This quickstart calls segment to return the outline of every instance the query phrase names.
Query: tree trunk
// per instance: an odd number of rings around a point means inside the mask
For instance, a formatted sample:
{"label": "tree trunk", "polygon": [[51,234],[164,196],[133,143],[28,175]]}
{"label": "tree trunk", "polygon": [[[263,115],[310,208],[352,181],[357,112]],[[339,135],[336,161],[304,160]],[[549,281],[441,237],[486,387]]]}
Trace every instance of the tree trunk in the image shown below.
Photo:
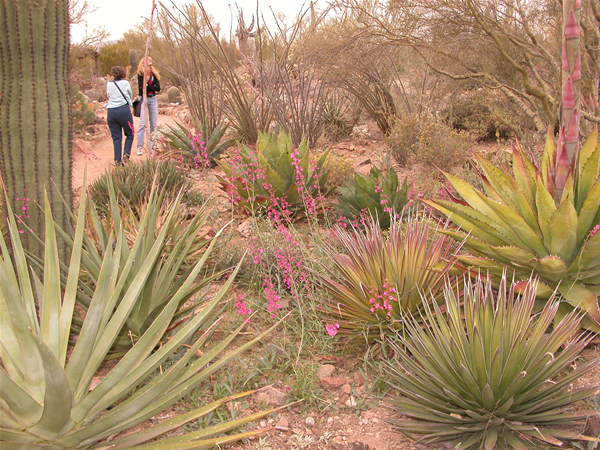
{"label": "tree trunk", "polygon": [[[69,35],[68,0],[0,0],[0,172],[8,193],[11,206],[22,222],[43,240],[44,214],[37,205],[43,206],[43,192],[46,185],[55,221],[67,230],[69,219],[60,196],[64,197],[69,208],[72,203],[70,134],[71,130],[68,69]],[[25,231],[23,242],[27,249],[34,254],[41,255],[41,246]],[[66,250],[62,246],[61,257],[66,258]]]}

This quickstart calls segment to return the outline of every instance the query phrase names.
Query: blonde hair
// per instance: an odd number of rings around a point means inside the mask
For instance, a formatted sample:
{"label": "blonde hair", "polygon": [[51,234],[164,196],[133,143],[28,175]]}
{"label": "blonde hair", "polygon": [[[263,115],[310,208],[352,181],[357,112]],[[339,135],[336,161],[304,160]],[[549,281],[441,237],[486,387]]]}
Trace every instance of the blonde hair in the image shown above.
{"label": "blonde hair", "polygon": [[[138,65],[137,74],[141,76],[145,75],[144,74],[144,66],[145,58],[142,58],[139,63]],[[151,68],[152,75],[153,74],[156,79],[160,80],[160,75],[157,69],[155,69],[153,65]],[[151,57],[147,59],[151,60]]]}

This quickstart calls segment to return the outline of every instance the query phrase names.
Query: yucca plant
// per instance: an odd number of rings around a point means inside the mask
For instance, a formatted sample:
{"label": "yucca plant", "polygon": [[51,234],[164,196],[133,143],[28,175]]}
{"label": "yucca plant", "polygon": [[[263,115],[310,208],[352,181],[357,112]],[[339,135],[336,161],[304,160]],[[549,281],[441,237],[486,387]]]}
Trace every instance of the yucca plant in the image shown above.
{"label": "yucca plant", "polygon": [[120,205],[127,208],[129,207],[139,214],[139,208],[147,202],[153,185],[157,184],[164,192],[165,201],[172,201],[181,191],[184,195],[193,188],[193,181],[171,161],[162,161],[155,159],[147,159],[140,162],[134,162],[111,168],[89,186],[89,195],[98,209],[104,214],[108,213],[108,208],[111,188],[109,184],[112,184]]}
{"label": "yucca plant", "polygon": [[[369,216],[378,217],[381,228],[388,229],[391,223],[403,210],[408,203],[410,187],[405,179],[400,189],[396,172],[391,167],[384,174],[374,166],[367,176],[356,173],[354,182],[348,181],[345,187],[338,188],[340,195],[338,202],[334,206],[344,219],[356,225],[359,223],[355,220]],[[391,218],[393,212],[397,215]]]}
{"label": "yucca plant", "polygon": [[225,162],[219,163],[225,173],[225,177],[217,177],[223,189],[232,197],[232,201],[240,205],[249,211],[260,212],[276,206],[291,214],[305,209],[311,214],[315,212],[314,200],[320,196],[327,196],[332,190],[326,188],[328,172],[323,169],[329,152],[325,151],[317,161],[313,161],[307,144],[304,139],[297,149],[293,149],[290,135],[281,130],[279,135],[260,134],[255,148],[245,146],[238,150]]}
{"label": "yucca plant", "polygon": [[[180,303],[202,269],[205,258],[196,264],[175,294],[135,344],[97,386],[92,387],[92,380],[130,315],[149,279],[161,251],[157,243],[142,259],[136,249],[144,243],[140,238],[128,254],[125,233],[120,228],[111,236],[114,246],[104,255],[94,291],[76,342],[71,341],[71,325],[80,286],[81,261],[88,257],[83,250],[85,215],[85,191],[83,191],[66,279],[61,277],[56,241],[57,236],[47,196],[45,202],[45,254],[42,280],[33,271],[29,273],[17,226],[11,213],[9,228],[12,246],[10,250],[5,240],[0,237],[0,323],[2,335],[0,350],[0,447],[7,450],[80,449],[139,449],[206,448],[257,434],[249,432],[228,436],[222,434],[267,412],[220,424],[185,435],[177,435],[161,440],[155,439],[207,414],[222,404],[248,393],[228,397],[109,442],[104,440],[137,425],[167,409],[263,337],[265,333],[222,356],[241,328],[212,344],[209,339],[219,321],[218,308],[229,290],[238,268],[210,302],[206,303],[172,338],[158,346]],[[126,282],[134,266],[140,266],[132,283]],[[199,330],[204,333],[198,338],[194,335]],[[182,345],[191,341],[189,348]]]}
{"label": "yucca plant", "polygon": [[[109,179],[109,211],[105,219],[98,215],[94,202],[90,198],[86,201],[87,223],[83,244],[85,255],[82,262],[85,273],[85,286],[78,295],[78,302],[87,310],[92,301],[94,291],[98,288],[99,276],[105,256],[113,251],[114,235],[122,230],[126,239],[122,250],[121,269],[131,255],[135,261],[145,260],[151,252],[158,251],[159,255],[154,264],[134,306],[107,356],[111,358],[120,357],[130,349],[134,342],[142,336],[156,318],[178,292],[180,297],[169,327],[169,336],[203,303],[203,296],[198,294],[224,272],[216,272],[198,277],[184,293],[180,288],[200,259],[205,263],[209,254],[208,247],[211,240],[204,231],[208,214],[207,208],[201,208],[197,215],[189,221],[185,221],[186,211],[181,208],[181,194],[169,203],[164,200],[166,192],[164,188],[158,192],[154,187],[146,204],[138,208],[140,217],[130,209],[119,206]],[[118,305],[143,267],[137,263],[130,268],[128,277],[123,278],[124,288],[115,300]],[[72,246],[76,244],[62,229],[57,232]],[[73,214],[72,219],[75,224],[77,219]],[[80,321],[76,319],[75,324],[79,325]]]}
{"label": "yucca plant", "polygon": [[[536,281],[528,281],[521,297],[516,294],[514,286],[508,287],[507,278],[503,275],[497,295],[490,280],[465,281],[464,295],[459,296],[453,286],[446,286],[444,308],[427,301],[421,317],[410,317],[405,320],[404,333],[397,333],[397,341],[389,340],[397,358],[384,362],[391,379],[389,384],[395,392],[387,399],[397,411],[410,419],[391,421],[401,432],[413,439],[430,443],[450,441],[456,449],[509,449],[524,450],[562,445],[563,440],[595,440],[572,430],[575,424],[596,412],[576,410],[572,406],[577,401],[599,394],[598,382],[589,387],[573,388],[573,382],[600,365],[600,357],[585,364],[576,360],[593,337],[592,333],[578,333],[582,314],[575,310],[551,328],[560,303],[553,296],[539,314],[534,314]],[[428,325],[423,327],[423,317]]]}
{"label": "yucca plant", "polygon": [[541,280],[538,297],[546,300],[556,288],[564,300],[559,311],[559,318],[574,308],[585,310],[584,326],[600,333],[600,236],[597,232],[600,228],[600,149],[597,125],[583,146],[579,149],[579,136],[581,59],[579,51],[579,14],[580,2],[571,2],[564,32],[562,65],[564,82],[562,116],[557,146],[549,130],[541,167],[518,146],[513,149],[513,175],[505,168],[498,168],[481,157],[477,157],[484,184],[484,192],[480,192],[458,178],[448,174],[446,176],[462,200],[450,201],[431,201],[427,203],[450,217],[462,231],[450,234],[462,239],[468,234],[465,246],[470,252],[482,257],[459,257],[464,263],[483,268],[499,275],[503,266],[516,270],[518,280],[526,280],[533,270]]}
{"label": "yucca plant", "polygon": [[373,338],[379,335],[380,329],[384,331],[403,328],[405,314],[416,313],[423,307],[424,299],[434,299],[429,301],[441,301],[445,277],[449,277],[451,284],[456,281],[455,275],[450,274],[454,264],[452,239],[440,234],[439,230],[431,228],[428,220],[414,214],[407,217],[405,226],[396,220],[392,222],[388,232],[384,233],[375,218],[368,218],[365,231],[348,231],[338,228],[337,237],[343,248],[344,254],[331,247],[325,249],[327,255],[334,264],[333,270],[323,267],[328,274],[317,274],[328,296],[321,304],[320,309],[329,316],[329,320],[339,325],[339,332],[347,336],[354,336],[366,327],[368,335]]}
{"label": "yucca plant", "polygon": [[181,124],[176,122],[176,126],[167,125],[168,130],[160,130],[163,135],[164,142],[169,149],[166,153],[176,157],[182,158],[186,164],[198,167],[214,167],[224,151],[231,147],[236,143],[235,139],[228,139],[222,142],[221,141],[228,127],[226,124],[217,124],[214,129],[210,129],[208,122],[206,119],[201,123],[197,123],[190,129]]}

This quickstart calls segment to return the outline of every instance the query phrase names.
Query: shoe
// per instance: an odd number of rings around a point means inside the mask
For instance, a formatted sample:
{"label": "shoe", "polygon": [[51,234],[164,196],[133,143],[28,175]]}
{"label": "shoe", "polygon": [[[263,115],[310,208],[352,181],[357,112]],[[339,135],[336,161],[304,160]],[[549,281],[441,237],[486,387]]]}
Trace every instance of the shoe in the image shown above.
{"label": "shoe", "polygon": [[143,156],[143,151],[140,149],[138,149],[137,154],[139,156]]}

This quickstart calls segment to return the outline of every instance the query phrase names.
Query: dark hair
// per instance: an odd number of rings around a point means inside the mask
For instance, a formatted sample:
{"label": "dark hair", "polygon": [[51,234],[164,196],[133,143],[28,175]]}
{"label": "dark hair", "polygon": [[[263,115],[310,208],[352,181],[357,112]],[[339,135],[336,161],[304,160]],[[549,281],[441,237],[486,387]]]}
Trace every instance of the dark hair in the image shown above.
{"label": "dark hair", "polygon": [[121,66],[113,66],[111,70],[111,76],[112,76],[116,79],[125,79],[127,75],[125,69]]}

